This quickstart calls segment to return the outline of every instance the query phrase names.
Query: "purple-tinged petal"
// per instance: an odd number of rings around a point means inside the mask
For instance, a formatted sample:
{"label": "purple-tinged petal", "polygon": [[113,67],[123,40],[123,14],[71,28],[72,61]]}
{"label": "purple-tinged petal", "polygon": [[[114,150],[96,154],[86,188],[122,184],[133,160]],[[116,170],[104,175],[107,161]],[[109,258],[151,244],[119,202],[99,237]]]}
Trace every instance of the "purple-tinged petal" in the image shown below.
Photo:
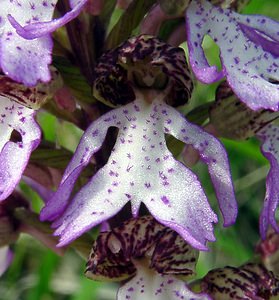
{"label": "purple-tinged petal", "polygon": [[[278,67],[279,63],[278,51],[279,43],[278,33],[279,31],[279,26],[278,22],[262,16],[240,15],[229,10],[212,6],[207,0],[199,0],[197,1],[192,1],[187,11],[186,16],[188,43],[191,66],[198,79],[206,83],[211,83],[220,79],[225,76],[229,84],[237,96],[253,110],[257,110],[262,108],[274,110],[279,110],[279,86],[275,83],[279,81]],[[217,67],[209,65],[204,53],[202,46],[202,42],[205,35],[209,35],[220,48],[220,55],[222,63],[222,70],[218,71]]]}
{"label": "purple-tinged petal", "polygon": [[[213,136],[204,131],[197,126],[190,123],[178,112],[172,108],[165,105],[163,109],[165,116],[165,132],[172,135],[187,144],[191,145],[200,152],[202,161],[207,164],[211,178],[224,220],[224,226],[232,225],[235,222],[237,214],[237,203],[235,199],[234,190],[230,172],[230,168],[226,152],[224,148],[218,140]],[[196,197],[194,207],[198,201],[195,194],[192,194],[193,199]],[[204,211],[206,214],[206,206],[204,206]],[[191,186],[189,186],[190,192],[191,193]],[[171,121],[171,125],[167,124]],[[205,224],[201,225],[205,227]]]}
{"label": "purple-tinged petal", "polygon": [[5,246],[0,248],[0,276],[4,275],[3,274],[7,269],[11,263],[13,259],[13,254],[11,250],[10,251],[9,246]]}
{"label": "purple-tinged petal", "polygon": [[184,281],[178,279],[173,276],[169,275],[163,275],[156,273],[152,272],[148,269],[138,265],[137,268],[137,272],[136,276],[122,286],[119,290],[117,296],[117,300],[147,300],[151,299],[166,300],[179,300],[183,299],[194,300],[210,300],[211,298],[207,295],[203,293],[201,294],[195,294],[189,289]]}
{"label": "purple-tinged petal", "polygon": [[41,0],[36,2],[24,1],[20,0],[14,1],[3,0],[0,4],[0,66],[4,73],[14,80],[21,82],[28,86],[34,86],[38,81],[47,82],[52,78],[49,69],[49,65],[51,62],[51,55],[53,44],[50,33],[71,20],[79,14],[86,0],[74,1],[70,2],[72,10],[59,19],[51,21],[57,0]]}
{"label": "purple-tinged petal", "polygon": [[[165,126],[176,127],[175,122],[188,124],[181,115],[160,101],[151,104],[140,99],[103,116],[86,131],[75,155],[65,172],[61,185],[55,195],[47,204],[42,213],[42,219],[55,219],[65,208],[74,183],[85,165],[89,162],[90,156],[98,150],[103,140],[107,127],[113,125],[119,127],[119,134],[114,148],[108,162],[76,195],[64,213],[54,222],[53,226],[58,228],[54,234],[61,235],[60,246],[67,244],[90,228],[113,216],[129,201],[131,202],[133,216],[137,215],[140,206],[143,202],[154,217],[161,223],[176,231],[193,246],[206,251],[206,241],[215,241],[212,223],[217,222],[217,217],[211,209],[204,192],[196,175],[179,162],[175,161],[167,147],[164,134],[166,130]],[[224,158],[223,148],[214,140],[216,148],[208,147],[208,151],[214,151],[220,162],[208,162],[212,178],[216,186],[227,225],[231,224],[235,219],[236,211],[234,196],[230,194],[232,187],[227,174],[229,169]],[[212,154],[208,153],[207,160],[212,158]],[[167,110],[169,114],[168,118],[163,114]],[[191,133],[196,134],[198,130],[194,128]],[[192,124],[185,128],[190,130]],[[229,203],[226,197],[231,197]],[[114,115],[115,121],[110,117]]]}
{"label": "purple-tinged petal", "polygon": [[265,239],[269,224],[279,233],[279,227],[276,221],[275,213],[277,208],[279,204],[279,127],[274,125],[269,125],[260,131],[259,131],[257,135],[262,141],[262,152],[267,159],[269,160],[270,164],[270,170],[267,176],[266,183],[266,192],[264,205],[261,213],[260,222],[260,230],[262,238]]}
{"label": "purple-tinged petal", "polygon": [[[116,110],[108,113],[98,119],[87,129],[80,142],[74,156],[65,171],[59,187],[54,196],[48,202],[41,212],[41,220],[54,220],[58,215],[62,214],[67,205],[75,182],[82,171],[86,167],[90,161],[91,156],[99,150],[105,138],[108,128],[112,126],[117,126],[118,122],[121,122],[118,117],[118,112]],[[91,181],[92,183],[96,181],[96,185],[103,185],[108,179],[104,178],[105,174],[102,172],[98,177],[98,173]],[[79,198],[75,201],[81,201],[80,205],[82,206],[82,202],[86,202],[87,197],[91,198],[89,193],[84,200]],[[96,210],[100,209],[103,212],[102,205]],[[104,215],[102,222],[107,218]],[[101,201],[103,204],[103,197]],[[85,195],[81,196],[85,198]]]}
{"label": "purple-tinged petal", "polygon": [[6,199],[11,193],[20,180],[22,174],[28,162],[31,152],[38,146],[40,139],[40,129],[34,118],[35,111],[19,104],[4,97],[0,96],[1,103],[0,110],[0,168],[0,200]]}
{"label": "purple-tinged petal", "polygon": [[[63,26],[73,19],[77,17],[80,13],[87,1],[88,0],[71,0],[70,3],[72,10],[68,12],[61,18],[50,21],[52,16],[55,4],[57,1],[54,0],[53,3],[47,3],[47,1],[41,1],[42,3],[38,5],[33,4],[34,6],[33,11],[41,14],[40,17],[35,20],[34,19],[30,22],[25,25],[22,21],[23,25],[22,25],[15,20],[20,19],[17,15],[14,19],[14,13],[8,15],[8,19],[19,35],[26,39],[36,39],[46,35],[56,30],[60,27]],[[51,12],[51,17],[47,18],[42,18],[42,13],[47,12]],[[48,5],[44,6],[45,2]]]}
{"label": "purple-tinged petal", "polygon": [[53,10],[56,3],[49,0],[44,1],[40,1],[36,4],[28,1],[13,1],[3,0],[0,4],[0,65],[3,72],[11,78],[17,81],[22,82],[26,85],[31,86],[35,85],[39,79],[44,82],[48,82],[51,78],[48,66],[51,62],[51,53],[53,45],[50,35],[47,35],[39,39],[29,41],[19,36],[7,18],[8,14],[12,12],[13,15],[23,26],[32,22],[43,21],[47,21],[52,19]]}

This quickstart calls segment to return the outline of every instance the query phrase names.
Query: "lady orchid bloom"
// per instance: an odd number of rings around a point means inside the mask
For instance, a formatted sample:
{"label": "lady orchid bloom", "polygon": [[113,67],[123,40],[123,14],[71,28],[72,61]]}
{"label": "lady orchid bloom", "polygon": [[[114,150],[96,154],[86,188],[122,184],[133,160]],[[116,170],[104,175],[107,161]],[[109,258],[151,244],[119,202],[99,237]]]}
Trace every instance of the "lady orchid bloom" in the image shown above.
{"label": "lady orchid bloom", "polygon": [[[199,80],[205,83],[211,83],[219,80],[225,77],[236,95],[248,106],[254,110],[262,109],[279,110],[279,88],[278,84],[279,78],[278,68],[279,64],[279,23],[266,17],[258,15],[241,15],[229,10],[214,6],[205,0],[197,0],[191,2],[186,13],[186,25],[189,54],[190,63],[193,71]],[[209,35],[220,48],[220,56],[223,70],[219,71],[216,66],[210,66],[206,58],[202,47],[202,43],[205,35]]]}
{"label": "lady orchid bloom", "polygon": [[187,279],[193,275],[195,271],[195,267],[198,256],[198,251],[192,248],[175,232],[170,229],[165,227],[158,223],[150,216],[146,216],[140,218],[128,220],[120,226],[112,229],[111,231],[101,233],[95,242],[87,264],[85,275],[94,280],[121,281],[126,280],[126,283],[121,286],[117,294],[117,300],[138,300],[149,299],[172,300],[178,299],[207,300],[212,299],[204,293],[196,294],[191,291],[183,280]]}
{"label": "lady orchid bloom", "polygon": [[53,44],[50,34],[58,28],[64,25],[79,14],[87,0],[70,0],[70,6],[72,10],[59,19],[52,20],[52,18],[57,0],[45,0],[35,1],[19,0],[15,1],[3,0],[0,4],[0,69],[8,76],[14,80],[21,82],[27,86],[34,86],[38,81],[47,82],[51,80],[51,73],[49,69],[49,65],[52,59],[51,55]]}
{"label": "lady orchid bloom", "polygon": [[276,220],[276,213],[279,203],[279,127],[271,122],[279,117],[279,112],[275,112],[268,110],[253,111],[241,102],[234,94],[230,88],[226,83],[222,83],[217,89],[216,98],[216,102],[212,108],[210,114],[210,123],[215,129],[219,136],[240,140],[255,136],[262,142],[261,149],[262,153],[270,161],[270,169],[266,181],[266,192],[264,205],[260,217],[260,230],[262,238],[265,239],[269,224],[279,233],[279,227]]}
{"label": "lady orchid bloom", "polygon": [[41,106],[57,87],[58,76],[54,70],[53,75],[53,80],[47,85],[39,84],[33,88],[29,88],[21,84],[17,83],[5,76],[0,76],[0,137],[0,201],[5,200],[12,192],[20,180],[24,170],[29,160],[31,153],[39,144],[41,137],[41,130],[35,119],[36,110]]}
{"label": "lady orchid bloom", "polygon": [[[185,143],[190,144],[200,152],[203,162],[207,163],[223,217],[225,226],[229,226],[236,220],[237,208],[226,152],[218,140],[197,126],[190,123],[175,109],[166,104],[190,95],[192,85],[183,50],[179,48],[174,48],[149,36],[140,36],[129,40],[113,51],[104,56],[97,70],[99,73],[94,86],[97,97],[106,96],[106,102],[113,98],[113,103],[120,99],[130,103],[110,111],[91,124],[85,132],[75,153],[65,172],[58,190],[42,210],[41,219],[56,220],[53,224],[56,229],[55,234],[60,236],[59,246],[67,244],[92,227],[97,225],[116,215],[130,201],[133,216],[137,217],[142,202],[158,222],[172,229],[193,246],[201,250],[207,250],[206,241],[215,241],[212,223],[217,223],[217,216],[211,209],[197,176],[182,164],[174,159],[166,144],[165,135],[168,134]],[[88,183],[69,201],[74,184],[81,172],[90,161],[91,156],[99,150],[106,136],[109,127],[117,127],[119,130],[116,142],[106,165],[98,171]],[[126,96],[121,99],[121,92]],[[142,88],[135,87],[136,84]]]}

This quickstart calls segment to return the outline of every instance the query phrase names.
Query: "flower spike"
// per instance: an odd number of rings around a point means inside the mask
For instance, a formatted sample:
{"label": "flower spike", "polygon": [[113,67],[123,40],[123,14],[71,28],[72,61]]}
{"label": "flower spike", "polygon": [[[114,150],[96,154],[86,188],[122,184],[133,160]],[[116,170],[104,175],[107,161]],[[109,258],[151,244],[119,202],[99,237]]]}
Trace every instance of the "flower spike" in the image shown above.
{"label": "flower spike", "polygon": [[[190,62],[193,70],[198,79],[205,83],[211,83],[219,80],[225,77],[236,95],[248,106],[252,109],[256,110],[264,108],[276,111],[279,110],[278,100],[279,98],[279,88],[278,84],[279,78],[278,68],[279,64],[279,23],[273,20],[263,16],[240,15],[232,11],[212,6],[208,1],[204,0],[191,1],[186,14],[187,38],[188,42]],[[217,67],[209,65],[202,48],[203,37],[208,34],[220,48],[220,56],[222,64],[222,70],[218,71]]]}

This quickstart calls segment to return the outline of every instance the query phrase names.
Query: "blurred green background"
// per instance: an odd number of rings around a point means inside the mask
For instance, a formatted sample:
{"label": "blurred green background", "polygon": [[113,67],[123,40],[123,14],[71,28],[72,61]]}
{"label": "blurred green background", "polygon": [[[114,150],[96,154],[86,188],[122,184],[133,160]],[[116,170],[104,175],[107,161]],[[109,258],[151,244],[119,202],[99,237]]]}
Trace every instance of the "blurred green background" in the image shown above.
{"label": "blurred green background", "polygon": [[[117,285],[113,284],[93,282],[84,277],[85,261],[74,251],[70,250],[61,258],[27,235],[21,235],[20,239],[12,248],[14,255],[13,263],[0,280],[0,300],[104,300],[115,299]],[[255,245],[259,239],[258,226],[259,213],[263,202],[265,190],[265,177],[268,171],[268,164],[259,151],[259,142],[253,139],[242,142],[223,140],[227,150],[231,164],[232,174],[235,184],[236,195],[239,205],[239,216],[236,224],[230,228],[223,228],[220,221],[215,230],[217,242],[211,245],[211,251],[201,254],[198,264],[198,277],[203,276],[212,268],[227,265],[232,265],[236,266],[250,259],[253,255]],[[73,151],[78,142],[81,132],[68,123],[59,121],[54,117],[46,113],[40,113],[39,120],[46,138],[65,146],[71,145],[69,150]],[[253,0],[243,11],[248,14],[262,14],[279,19],[279,0]],[[213,101],[216,85],[209,86],[198,84],[190,106],[195,107],[199,102]],[[218,210],[213,191],[206,167],[200,163],[193,168],[198,174],[216,211]],[[32,192],[23,186],[24,191],[32,199],[35,209],[39,209],[42,204]],[[213,45],[209,43],[208,50],[213,61],[218,61],[217,55],[218,49]]]}

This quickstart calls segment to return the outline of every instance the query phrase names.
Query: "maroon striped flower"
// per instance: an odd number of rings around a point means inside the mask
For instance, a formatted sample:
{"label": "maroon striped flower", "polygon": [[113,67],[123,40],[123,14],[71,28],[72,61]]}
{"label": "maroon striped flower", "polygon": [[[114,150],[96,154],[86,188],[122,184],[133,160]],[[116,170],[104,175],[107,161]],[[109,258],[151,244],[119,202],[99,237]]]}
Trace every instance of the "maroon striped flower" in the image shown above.
{"label": "maroon striped flower", "polygon": [[87,264],[85,275],[93,280],[112,281],[126,281],[119,289],[117,296],[117,300],[139,300],[148,299],[173,300],[178,299],[191,300],[207,300],[212,299],[204,293],[198,294],[191,291],[185,281],[195,274],[195,267],[198,256],[198,251],[192,248],[175,232],[170,229],[163,226],[157,222],[150,216],[147,216],[135,219],[130,219],[120,226],[112,229],[108,232],[102,232],[99,236],[94,245]]}

